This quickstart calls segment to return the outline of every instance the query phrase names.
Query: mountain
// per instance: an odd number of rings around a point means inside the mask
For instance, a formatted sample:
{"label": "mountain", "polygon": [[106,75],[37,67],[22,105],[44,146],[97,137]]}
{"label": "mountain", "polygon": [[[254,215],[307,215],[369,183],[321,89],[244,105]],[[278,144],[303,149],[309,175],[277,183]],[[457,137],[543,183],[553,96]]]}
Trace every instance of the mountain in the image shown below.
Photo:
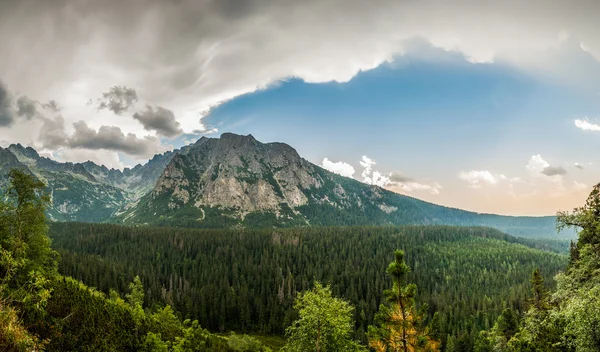
{"label": "mountain", "polygon": [[[301,158],[293,148],[283,143],[260,143],[252,135],[242,136],[226,132],[219,138],[201,138],[197,142],[174,155],[158,179],[152,191],[140,198],[135,204],[116,217],[114,221],[127,224],[142,224],[209,228],[240,226],[255,227],[316,225],[320,226],[347,225],[436,224],[478,226],[489,226],[514,235],[529,237],[556,237],[555,217],[515,217],[475,213],[437,205],[399,194],[332,173]],[[574,235],[568,232],[560,237]]]}
{"label": "mountain", "polygon": [[172,156],[173,152],[157,155],[145,165],[138,165],[132,169],[126,169],[122,171],[99,166],[92,162],[80,163],[61,163],[39,155],[35,149],[17,144],[13,144],[6,148],[0,148],[0,184],[6,185],[8,171],[12,168],[20,168],[34,175],[47,184],[48,191],[51,196],[51,205],[48,211],[48,217],[55,221],[72,221],[101,222],[106,221],[147,192],[152,188]]}

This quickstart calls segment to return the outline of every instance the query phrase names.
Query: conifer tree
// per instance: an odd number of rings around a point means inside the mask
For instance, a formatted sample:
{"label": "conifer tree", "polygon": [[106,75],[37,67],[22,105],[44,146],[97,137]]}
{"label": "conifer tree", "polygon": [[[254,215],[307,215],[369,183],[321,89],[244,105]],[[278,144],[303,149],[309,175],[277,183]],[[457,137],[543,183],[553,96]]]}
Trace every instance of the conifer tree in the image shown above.
{"label": "conifer tree", "polygon": [[543,278],[538,267],[533,273],[531,281],[532,287],[532,306],[536,309],[540,310],[544,310],[548,308],[547,297],[548,294],[544,284]]}
{"label": "conifer tree", "polygon": [[382,304],[375,318],[376,326],[369,326],[368,332],[369,346],[379,352],[388,352],[438,351],[439,342],[429,336],[429,329],[424,323],[425,305],[421,310],[417,310],[415,303],[417,288],[416,284],[406,284],[406,278],[411,268],[404,262],[404,252],[400,250],[395,250],[395,259],[387,267],[387,273],[393,281],[393,287],[383,292],[386,299],[386,304]]}

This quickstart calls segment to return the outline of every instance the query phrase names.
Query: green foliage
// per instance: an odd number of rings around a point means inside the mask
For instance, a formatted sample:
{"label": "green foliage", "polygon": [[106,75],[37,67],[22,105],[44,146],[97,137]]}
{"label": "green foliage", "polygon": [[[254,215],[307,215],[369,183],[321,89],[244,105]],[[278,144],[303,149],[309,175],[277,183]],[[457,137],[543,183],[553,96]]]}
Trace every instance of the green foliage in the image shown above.
{"label": "green foliage", "polygon": [[295,351],[300,352],[308,351],[323,352],[348,351],[361,351],[366,349],[350,339],[353,328],[352,313],[354,308],[347,302],[339,298],[333,297],[330,286],[324,287],[316,281],[313,289],[299,294],[294,303],[294,308],[299,312],[299,319],[293,322],[291,326],[285,330],[289,340],[283,350],[291,352]]}
{"label": "green foliage", "polygon": [[10,184],[4,197],[5,201],[0,203],[0,322],[0,347],[8,349],[15,348],[19,350],[40,349],[44,346],[35,335],[25,330],[23,320],[28,321],[45,317],[45,307],[51,292],[49,282],[56,274],[55,252],[50,249],[50,241],[47,236],[44,212],[48,203],[48,197],[43,192],[44,184],[22,170],[14,169],[9,172]]}
{"label": "green foliage", "polygon": [[[35,271],[49,274],[53,274],[56,268],[54,253],[50,248],[50,240],[46,234],[47,230],[44,213],[49,201],[49,197],[44,191],[45,185],[30,175],[18,169],[14,169],[9,172],[10,180],[10,185],[4,197],[6,201],[0,204],[0,248],[10,252],[14,260],[23,260],[21,269],[12,277],[16,284],[22,284],[28,280],[30,272]],[[0,276],[4,272],[0,270]]]}
{"label": "green foliage", "polygon": [[44,343],[40,341],[38,337],[29,332],[23,325],[18,316],[18,312],[13,308],[0,301],[0,350],[31,351],[43,349]]}
{"label": "green foliage", "polygon": [[479,344],[487,348],[480,348],[481,351],[506,351],[582,351],[587,352],[598,351],[600,344],[600,184],[594,187],[584,206],[576,208],[572,213],[564,212],[558,213],[558,228],[571,227],[580,228],[578,244],[572,245],[570,263],[567,271],[556,276],[557,289],[549,296],[539,272],[535,271],[532,278],[532,296],[529,309],[524,315],[517,329],[514,329],[512,318],[508,328],[500,323],[509,319],[503,314],[492,331],[482,333]]}
{"label": "green foliage", "polygon": [[329,284],[335,296],[342,298],[354,306],[355,338],[366,344],[365,333],[383,300],[381,293],[390,286],[385,269],[389,262],[389,255],[397,248],[404,248],[406,264],[414,269],[406,278],[419,286],[419,303],[429,305],[424,317],[431,320],[433,312],[438,312],[437,324],[438,336],[444,343],[447,335],[454,336],[457,344],[471,349],[480,329],[490,329],[504,308],[510,307],[519,312],[524,311],[531,288],[528,283],[532,271],[540,266],[543,278],[548,281],[567,264],[567,256],[533,249],[540,242],[518,239],[487,228],[467,228],[444,226],[306,228],[267,230],[200,230],[69,223],[51,225],[54,246],[61,253],[60,271],[108,293],[112,287],[123,294],[129,292],[129,280],[139,274],[145,288],[144,300],[148,306],[169,304],[185,318],[198,319],[201,326],[216,332],[234,331],[281,335],[298,316],[292,305],[299,292],[309,290],[314,280]]}
{"label": "green foliage", "polygon": [[270,352],[271,350],[263,346],[261,342],[255,338],[247,335],[240,335],[232,333],[228,336],[227,343],[228,347],[232,350],[238,352]]}

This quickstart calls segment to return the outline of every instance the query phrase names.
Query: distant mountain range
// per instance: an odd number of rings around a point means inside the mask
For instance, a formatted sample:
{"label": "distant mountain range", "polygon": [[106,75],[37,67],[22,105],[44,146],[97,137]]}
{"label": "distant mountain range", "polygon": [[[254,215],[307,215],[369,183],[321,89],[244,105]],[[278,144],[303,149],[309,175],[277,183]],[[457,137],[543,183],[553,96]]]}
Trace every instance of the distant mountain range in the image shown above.
{"label": "distant mountain range", "polygon": [[121,171],[100,166],[90,161],[83,163],[60,163],[41,156],[32,148],[14,144],[5,149],[0,148],[0,183],[5,183],[8,170],[16,167],[26,170],[47,183],[52,200],[48,216],[54,221],[109,222],[187,227],[257,227],[422,224],[475,225],[492,227],[513,235],[527,237],[573,237],[573,232],[557,234],[555,228],[555,217],[515,217],[476,213],[437,205],[399,194],[332,173],[301,158],[293,148],[283,143],[261,143],[253,137],[226,133],[219,138],[202,137],[196,143],[171,152],[157,155],[146,164]]}

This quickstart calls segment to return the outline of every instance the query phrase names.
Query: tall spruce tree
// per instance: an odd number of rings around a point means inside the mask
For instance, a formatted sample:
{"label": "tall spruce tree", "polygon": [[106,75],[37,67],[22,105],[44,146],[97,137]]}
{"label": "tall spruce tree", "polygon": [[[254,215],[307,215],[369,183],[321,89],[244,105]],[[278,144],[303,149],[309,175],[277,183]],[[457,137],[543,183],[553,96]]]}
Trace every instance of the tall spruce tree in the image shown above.
{"label": "tall spruce tree", "polygon": [[424,314],[427,306],[422,306],[421,310],[417,310],[415,303],[417,288],[416,284],[406,284],[406,278],[411,268],[404,262],[404,252],[400,250],[395,250],[395,260],[388,265],[387,272],[394,284],[391,289],[384,291],[386,303],[380,305],[379,311],[375,317],[375,325],[368,328],[369,346],[379,352],[388,352],[437,351],[440,344],[429,335],[429,329],[424,323]]}

